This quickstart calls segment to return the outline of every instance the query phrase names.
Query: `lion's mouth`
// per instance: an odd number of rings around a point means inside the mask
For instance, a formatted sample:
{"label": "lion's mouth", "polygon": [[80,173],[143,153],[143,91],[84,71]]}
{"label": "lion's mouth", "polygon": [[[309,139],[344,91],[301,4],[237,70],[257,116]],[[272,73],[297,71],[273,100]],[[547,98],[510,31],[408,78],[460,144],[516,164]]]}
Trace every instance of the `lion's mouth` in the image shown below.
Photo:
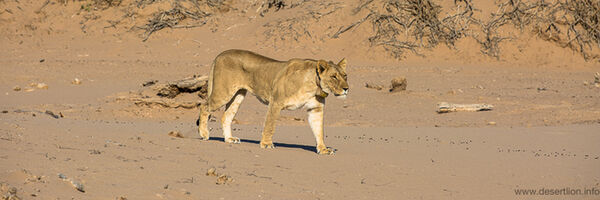
{"label": "lion's mouth", "polygon": [[346,89],[344,89],[342,93],[334,93],[334,94],[336,97],[341,96],[346,96],[348,94],[348,90]]}
{"label": "lion's mouth", "polygon": [[336,98],[341,99],[345,99],[348,93],[347,90],[345,90],[341,93],[334,93],[334,96],[336,96]]}

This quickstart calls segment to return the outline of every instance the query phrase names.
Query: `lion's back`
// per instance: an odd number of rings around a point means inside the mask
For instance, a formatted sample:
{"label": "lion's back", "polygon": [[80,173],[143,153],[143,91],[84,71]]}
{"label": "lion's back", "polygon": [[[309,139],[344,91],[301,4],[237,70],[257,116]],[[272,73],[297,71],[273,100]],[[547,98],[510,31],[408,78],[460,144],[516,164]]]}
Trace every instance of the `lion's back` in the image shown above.
{"label": "lion's back", "polygon": [[237,88],[244,88],[260,96],[271,96],[269,91],[273,89],[272,82],[288,64],[287,62],[277,60],[260,55],[250,51],[233,49],[224,51],[216,57],[210,74],[209,93],[223,91],[221,92],[229,93]]}
{"label": "lion's back", "polygon": [[226,70],[238,71],[245,72],[256,72],[272,70],[276,70],[285,62],[276,60],[265,56],[260,55],[250,51],[244,50],[233,49],[225,51],[218,55],[215,59],[215,68],[222,68]]}

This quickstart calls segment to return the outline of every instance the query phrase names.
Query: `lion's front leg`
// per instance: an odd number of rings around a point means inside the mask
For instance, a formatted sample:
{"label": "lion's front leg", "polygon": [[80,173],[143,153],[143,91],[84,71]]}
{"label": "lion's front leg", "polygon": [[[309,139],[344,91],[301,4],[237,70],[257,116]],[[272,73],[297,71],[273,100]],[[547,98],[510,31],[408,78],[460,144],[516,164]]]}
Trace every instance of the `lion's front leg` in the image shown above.
{"label": "lion's front leg", "polygon": [[274,106],[272,102],[269,106],[266,119],[265,124],[262,135],[262,140],[261,138],[260,144],[261,148],[273,148],[275,147],[272,140],[272,137],[274,133],[275,129],[275,124],[280,115],[281,107],[275,105]]}
{"label": "lion's front leg", "polygon": [[323,108],[321,107],[317,107],[308,110],[308,118],[309,124],[312,130],[316,140],[317,144],[316,149],[317,149],[317,153],[323,155],[330,155],[334,154],[334,150],[330,148],[326,148],[328,147],[324,144],[323,117]]}

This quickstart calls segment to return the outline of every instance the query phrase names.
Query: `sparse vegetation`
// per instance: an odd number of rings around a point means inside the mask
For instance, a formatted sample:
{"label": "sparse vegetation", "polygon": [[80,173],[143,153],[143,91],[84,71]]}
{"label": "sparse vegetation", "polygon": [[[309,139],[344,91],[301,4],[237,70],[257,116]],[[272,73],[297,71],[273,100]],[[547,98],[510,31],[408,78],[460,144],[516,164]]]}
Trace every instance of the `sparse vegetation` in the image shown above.
{"label": "sparse vegetation", "polygon": [[441,44],[453,47],[455,42],[462,38],[469,37],[475,39],[481,46],[481,52],[492,57],[499,58],[501,50],[500,46],[501,42],[512,39],[511,36],[500,34],[499,30],[508,25],[521,32],[534,32],[541,38],[572,49],[580,53],[586,60],[599,58],[598,53],[593,53],[595,48],[596,52],[600,46],[600,1],[588,0],[559,0],[552,3],[540,0],[533,1],[507,0],[498,4],[497,12],[493,13],[488,20],[480,19],[473,17],[473,13],[477,10],[471,0],[455,0],[455,9],[446,13],[457,13],[441,18],[442,8],[431,0],[387,0],[380,4],[371,0],[365,0],[351,12],[356,15],[366,8],[370,11],[365,17],[347,26],[342,26],[337,33],[333,35],[333,39],[366,21],[370,21],[373,27],[374,34],[368,38],[372,46],[381,46],[396,58],[401,59],[407,50],[419,55],[419,50],[431,48]]}
{"label": "sparse vegetation", "polygon": [[[206,17],[211,15],[201,10],[196,7],[188,8],[182,6],[178,1],[174,1],[172,9],[165,11],[160,11],[154,14],[152,18],[148,20],[148,23],[139,28],[145,30],[144,37],[143,41],[146,41],[152,33],[167,27],[172,28],[191,28],[201,26],[206,24]],[[180,25],[181,20],[182,21],[186,19],[190,19],[194,22],[184,25]]]}
{"label": "sparse vegetation", "polygon": [[[47,0],[35,13],[41,12],[50,1],[56,1],[61,4],[79,3],[83,18],[80,23],[82,31],[87,32],[90,22],[101,18],[102,13],[111,8],[124,14],[119,18],[104,18],[108,24],[105,28],[125,27],[127,31],[143,30],[141,36],[145,42],[152,34],[165,28],[191,28],[203,26],[220,13],[235,12],[267,18],[276,12],[297,12],[289,17],[279,16],[272,20],[265,20],[256,26],[262,26],[265,41],[278,46],[282,44],[290,45],[305,40],[316,42],[339,38],[361,26],[371,30],[360,39],[367,42],[373,47],[380,47],[399,60],[405,57],[407,51],[421,56],[423,51],[442,45],[453,48],[458,40],[468,38],[478,43],[482,54],[498,59],[502,56],[502,48],[506,41],[517,40],[525,34],[540,38],[561,47],[571,49],[587,60],[600,60],[600,0],[498,0],[496,12],[483,15],[477,7],[477,3],[470,0],[454,0],[453,6],[441,6],[438,0],[363,0],[349,9],[349,12],[337,12],[350,5],[344,2],[300,0],[267,0],[243,4],[252,8],[242,7],[230,0],[135,0],[131,1],[115,0]],[[351,17],[355,20],[347,24],[338,25],[339,21],[330,19]],[[211,31],[216,31],[218,26],[211,27]],[[142,9],[156,9],[151,11]],[[150,6],[159,3],[159,6]]]}

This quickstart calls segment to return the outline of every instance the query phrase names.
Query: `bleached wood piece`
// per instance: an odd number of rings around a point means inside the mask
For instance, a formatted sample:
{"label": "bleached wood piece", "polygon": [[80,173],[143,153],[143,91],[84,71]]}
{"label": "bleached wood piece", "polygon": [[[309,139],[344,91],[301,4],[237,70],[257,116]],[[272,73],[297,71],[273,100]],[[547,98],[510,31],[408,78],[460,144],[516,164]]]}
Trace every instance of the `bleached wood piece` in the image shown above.
{"label": "bleached wood piece", "polygon": [[454,112],[461,111],[488,111],[493,109],[493,106],[488,104],[457,104],[445,102],[441,102],[439,103],[438,104],[438,108],[437,112],[440,113]]}

